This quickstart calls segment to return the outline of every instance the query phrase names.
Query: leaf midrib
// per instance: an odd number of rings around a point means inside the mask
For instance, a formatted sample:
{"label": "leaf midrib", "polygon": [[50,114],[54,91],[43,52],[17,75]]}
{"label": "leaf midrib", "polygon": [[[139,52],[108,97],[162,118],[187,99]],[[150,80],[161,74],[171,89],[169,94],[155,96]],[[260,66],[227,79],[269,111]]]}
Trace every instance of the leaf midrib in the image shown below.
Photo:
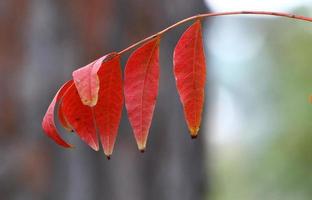
{"label": "leaf midrib", "polygon": [[[154,57],[154,52],[158,44],[158,41],[155,41],[155,43],[151,52],[151,55],[150,55],[147,63],[146,64],[147,67],[146,67],[144,79],[143,84],[143,89],[141,99],[141,128],[140,137],[142,137],[143,133],[143,103],[145,95],[146,86],[147,76],[150,69],[150,65],[153,55]],[[158,40],[157,38],[156,40]]]}

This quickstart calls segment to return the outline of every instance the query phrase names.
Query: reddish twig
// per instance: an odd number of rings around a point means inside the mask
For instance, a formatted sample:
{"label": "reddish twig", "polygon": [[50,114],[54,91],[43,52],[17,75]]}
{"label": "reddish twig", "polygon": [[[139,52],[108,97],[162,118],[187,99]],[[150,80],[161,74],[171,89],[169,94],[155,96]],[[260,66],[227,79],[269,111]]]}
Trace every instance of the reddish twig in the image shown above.
{"label": "reddish twig", "polygon": [[174,28],[180,25],[193,20],[209,17],[223,16],[230,15],[264,15],[282,17],[290,18],[298,20],[309,21],[307,22],[312,22],[312,18],[303,16],[286,13],[277,12],[259,11],[235,11],[233,12],[221,12],[211,13],[199,14],[182,20],[166,28],[161,31],[146,38],[135,43],[124,49],[119,52],[118,53],[118,54],[122,54],[127,52],[132,49],[152,39],[158,36],[160,36]]}

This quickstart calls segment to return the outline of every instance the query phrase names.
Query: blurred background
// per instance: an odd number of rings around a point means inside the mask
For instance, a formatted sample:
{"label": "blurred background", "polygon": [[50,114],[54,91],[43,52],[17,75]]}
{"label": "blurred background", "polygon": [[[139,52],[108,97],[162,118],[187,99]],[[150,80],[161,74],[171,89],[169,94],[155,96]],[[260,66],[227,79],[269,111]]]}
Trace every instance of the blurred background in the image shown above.
{"label": "blurred background", "polygon": [[[178,38],[189,24],[179,27],[162,38],[160,58],[161,62],[161,74],[159,95],[148,141],[147,151],[143,154],[138,152],[132,132],[124,110],[112,160],[107,161],[102,151],[94,152],[75,136],[62,131],[62,136],[75,145],[75,149],[67,150],[58,146],[44,134],[41,128],[41,120],[58,88],[71,77],[72,71],[111,51],[118,51],[137,41],[158,31],[179,20],[198,13],[240,10],[257,10],[280,11],[312,16],[312,0],[306,0],[169,0],[148,1],[142,0],[94,0],[90,1],[78,0],[73,1],[51,0],[1,0],[0,6],[0,199],[9,200],[63,200],[108,199],[117,200],[170,199],[187,200],[191,199],[228,200],[294,200],[310,200],[312,195],[312,106],[307,100],[312,91],[312,24],[283,18],[254,16],[239,16],[211,18],[204,21],[204,38],[208,68],[205,112],[199,138],[195,140],[190,139],[175,86],[172,70],[172,52]],[[127,58],[129,54],[123,57],[123,67]]]}

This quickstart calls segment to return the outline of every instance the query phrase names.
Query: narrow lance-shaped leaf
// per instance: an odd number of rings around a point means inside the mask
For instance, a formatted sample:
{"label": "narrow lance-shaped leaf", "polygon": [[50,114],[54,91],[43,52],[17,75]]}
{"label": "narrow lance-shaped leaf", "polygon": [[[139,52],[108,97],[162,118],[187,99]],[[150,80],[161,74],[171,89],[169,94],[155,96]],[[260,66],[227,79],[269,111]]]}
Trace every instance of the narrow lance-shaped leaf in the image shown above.
{"label": "narrow lance-shaped leaf", "polygon": [[83,104],[80,98],[77,90],[76,87],[71,87],[66,93],[63,97],[61,107],[62,105],[62,111],[68,123],[81,139],[86,143],[92,148],[97,151],[99,148],[99,144],[97,136],[96,129],[95,120],[93,114],[93,108],[90,107]]}
{"label": "narrow lance-shaped leaf", "polygon": [[139,150],[144,151],[146,146],[147,138],[151,123],[158,93],[159,77],[159,45],[160,39],[158,37],[144,44],[132,53],[129,58],[126,65],[125,70],[125,83],[124,87],[125,101],[127,111],[131,126],[132,126],[136,140]]}
{"label": "narrow lance-shaped leaf", "polygon": [[187,124],[191,134],[192,138],[196,137],[198,133],[201,121],[201,117],[203,108],[204,100],[204,89],[206,76],[205,59],[202,37],[201,24],[198,19],[194,24],[189,27],[183,34],[175,47],[173,59],[174,59],[174,74],[175,76],[177,89],[182,103]]}
{"label": "narrow lance-shaped leaf", "polygon": [[102,64],[98,71],[98,75],[100,83],[99,98],[94,110],[96,122],[100,135],[101,141],[105,155],[109,158],[113,151],[114,146],[117,134],[122,112],[123,102],[122,77],[122,73],[120,63],[120,56],[116,55],[110,59],[106,59]]}
{"label": "narrow lance-shaped leaf", "polygon": [[59,135],[58,131],[57,131],[54,119],[54,113],[56,104],[63,96],[69,89],[69,88],[73,87],[73,81],[71,80],[64,84],[57,93],[49,106],[45,115],[42,122],[42,126],[45,133],[58,144],[62,146],[67,148],[72,146],[63,140]]}

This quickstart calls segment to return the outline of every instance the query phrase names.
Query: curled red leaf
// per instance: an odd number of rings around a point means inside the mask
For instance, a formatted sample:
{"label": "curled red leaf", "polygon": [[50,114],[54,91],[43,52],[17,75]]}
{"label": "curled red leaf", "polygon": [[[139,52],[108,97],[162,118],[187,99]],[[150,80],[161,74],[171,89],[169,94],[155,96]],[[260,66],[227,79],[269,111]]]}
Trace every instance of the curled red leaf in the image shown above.
{"label": "curled red leaf", "polygon": [[[98,103],[93,106],[87,105],[83,102],[76,86],[72,80],[67,83],[62,87],[53,100],[43,120],[42,126],[45,132],[59,144],[66,147],[70,147],[71,146],[61,139],[58,134],[54,122],[54,110],[56,102],[61,100],[58,112],[58,115],[60,122],[64,128],[70,131],[75,131],[80,138],[93,149],[97,151],[99,148],[99,142],[97,134],[97,128],[99,131],[101,140],[105,154],[109,157],[112,153],[116,138],[122,110],[123,103],[122,84],[122,73],[120,63],[120,57],[117,53],[112,53],[99,59],[76,72],[75,77],[80,80],[79,84],[81,91],[87,91],[86,94],[95,94],[91,91],[99,90],[96,98]],[[98,83],[94,82],[93,78],[97,79]]]}
{"label": "curled red leaf", "polygon": [[98,75],[97,73],[101,66],[103,62],[115,55],[117,54],[115,53],[110,53],[96,60],[89,64],[84,67],[78,69],[73,72],[73,79],[74,81],[80,97],[83,104],[91,107],[95,106],[98,100],[98,94],[100,85]]}
{"label": "curled red leaf", "polygon": [[193,138],[197,136],[199,130],[204,101],[204,90],[206,75],[206,68],[204,50],[202,40],[201,24],[198,19],[194,24],[189,27],[183,34],[177,44],[175,48],[173,57],[174,63],[174,74],[175,76],[177,89],[180,96],[180,99],[183,105],[185,117],[188,127]]}
{"label": "curled red leaf", "polygon": [[66,148],[73,147],[62,139],[59,134],[56,128],[54,118],[54,113],[56,104],[70,88],[74,88],[73,85],[73,80],[66,82],[59,90],[57,93],[49,106],[45,115],[42,122],[42,126],[45,133],[53,140],[58,144]]}
{"label": "curled red leaf", "polygon": [[158,37],[144,44],[130,55],[125,68],[125,82],[124,89],[125,99],[125,103],[131,125],[134,132],[135,138],[139,149],[142,151],[145,149],[148,135],[152,119],[158,93],[159,77],[159,46],[160,38]]}

